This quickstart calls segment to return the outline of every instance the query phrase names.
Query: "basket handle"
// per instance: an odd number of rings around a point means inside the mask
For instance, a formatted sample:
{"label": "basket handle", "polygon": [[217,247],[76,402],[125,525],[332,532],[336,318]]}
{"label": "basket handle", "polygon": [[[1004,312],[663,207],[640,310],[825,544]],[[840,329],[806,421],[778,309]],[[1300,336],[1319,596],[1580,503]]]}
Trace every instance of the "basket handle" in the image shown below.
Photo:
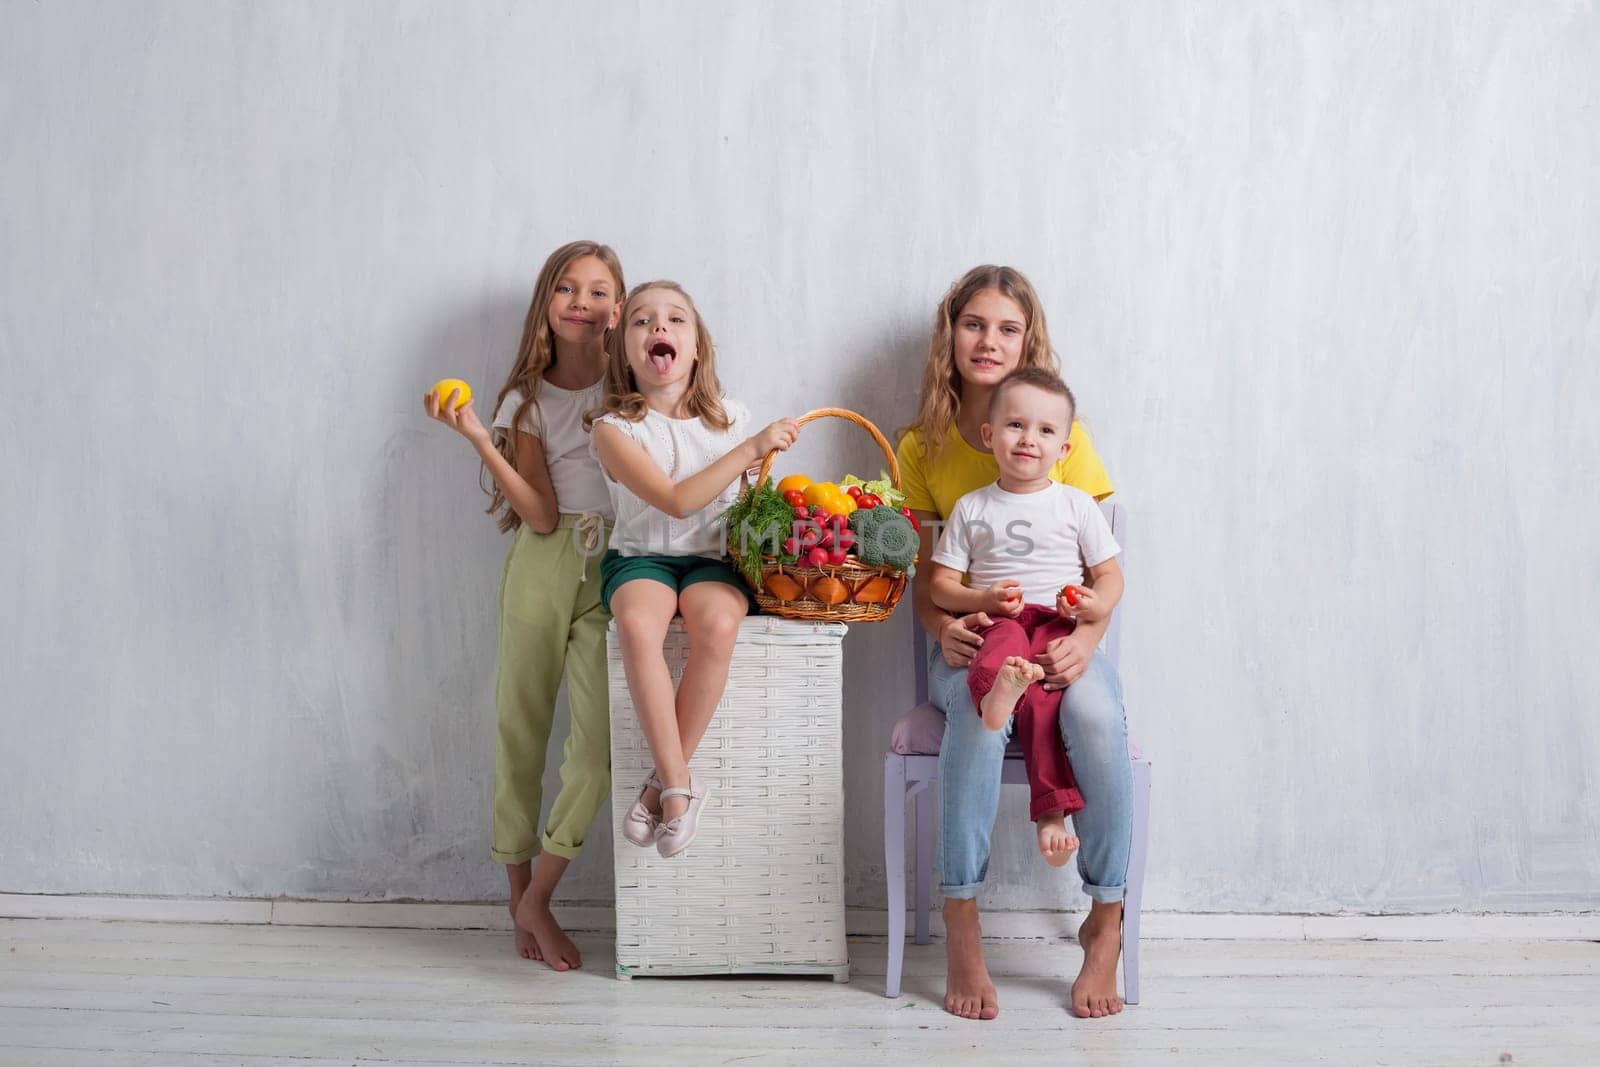
{"label": "basket handle", "polygon": [[[887,462],[890,480],[895,489],[901,489],[900,470],[895,452],[879,429],[870,420],[859,414],[844,408],[826,407],[812,410],[798,417],[795,421],[800,425],[825,417],[840,418],[854,423],[867,431],[881,450]],[[778,450],[771,450],[765,455],[754,483],[758,487],[766,480],[778,454]]]}

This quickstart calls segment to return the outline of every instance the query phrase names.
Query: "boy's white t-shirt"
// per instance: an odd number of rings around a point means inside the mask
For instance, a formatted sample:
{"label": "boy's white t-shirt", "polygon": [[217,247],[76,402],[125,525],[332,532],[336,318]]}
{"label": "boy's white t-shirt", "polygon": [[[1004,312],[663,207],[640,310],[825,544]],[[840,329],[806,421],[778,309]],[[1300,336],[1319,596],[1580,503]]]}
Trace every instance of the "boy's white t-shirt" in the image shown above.
{"label": "boy's white t-shirt", "polygon": [[1082,583],[1085,567],[1092,567],[1120,553],[1107,521],[1093,497],[1078,488],[1054,482],[1038,492],[1025,494],[1006,492],[995,482],[958,498],[932,557],[934,562],[967,574],[972,588],[985,588],[998,581],[1015,580],[1021,584],[1024,603],[1053,606],[1063,585]]}
{"label": "boy's white t-shirt", "polygon": [[[519,429],[541,439],[559,513],[571,514],[598,513],[610,519],[613,511],[604,476],[589,447],[589,434],[583,428],[582,417],[585,412],[599,406],[603,398],[604,378],[581,390],[566,390],[541,381],[534,404],[529,406]],[[519,389],[511,389],[494,415],[493,431],[498,442],[508,432],[523,395]]]}
{"label": "boy's white t-shirt", "polygon": [[[708,505],[680,520],[652,507],[621,484],[606,477],[615,519],[609,547],[624,556],[658,555],[721,558],[725,555],[721,515],[736,501],[741,485],[737,477]],[[724,395],[722,402],[731,421],[728,430],[714,430],[698,418],[674,419],[648,409],[642,419],[633,422],[614,412],[600,416],[594,423],[613,425],[643,447],[673,482],[680,481],[706,468],[749,437],[750,411],[741,403]]]}

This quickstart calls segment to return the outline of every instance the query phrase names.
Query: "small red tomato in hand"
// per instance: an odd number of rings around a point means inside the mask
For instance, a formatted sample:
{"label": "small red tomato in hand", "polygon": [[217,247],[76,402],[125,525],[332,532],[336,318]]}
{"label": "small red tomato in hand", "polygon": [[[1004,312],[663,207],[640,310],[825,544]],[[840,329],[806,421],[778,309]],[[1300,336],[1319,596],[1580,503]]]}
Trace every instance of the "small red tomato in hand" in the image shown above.
{"label": "small red tomato in hand", "polygon": [[1070,584],[1063,587],[1061,591],[1061,595],[1066,601],[1069,606],[1077,606],[1081,590],[1076,586]]}
{"label": "small red tomato in hand", "polygon": [[826,564],[829,559],[829,555],[828,551],[820,547],[811,547],[808,551],[806,557],[806,561],[809,566],[816,567],[820,567]]}

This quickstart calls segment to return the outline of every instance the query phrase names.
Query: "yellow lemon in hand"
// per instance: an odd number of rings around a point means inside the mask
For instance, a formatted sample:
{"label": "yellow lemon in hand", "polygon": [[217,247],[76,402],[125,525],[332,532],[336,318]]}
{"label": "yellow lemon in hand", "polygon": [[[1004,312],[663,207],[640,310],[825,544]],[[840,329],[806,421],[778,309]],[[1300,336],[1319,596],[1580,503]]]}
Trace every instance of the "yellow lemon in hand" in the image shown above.
{"label": "yellow lemon in hand", "polygon": [[[440,410],[445,410],[447,404],[451,405],[449,410],[458,411],[472,400],[472,391],[470,385],[464,380],[453,378],[447,378],[439,381],[433,388],[434,394],[438,397]],[[451,392],[455,392],[455,401],[451,402]]]}

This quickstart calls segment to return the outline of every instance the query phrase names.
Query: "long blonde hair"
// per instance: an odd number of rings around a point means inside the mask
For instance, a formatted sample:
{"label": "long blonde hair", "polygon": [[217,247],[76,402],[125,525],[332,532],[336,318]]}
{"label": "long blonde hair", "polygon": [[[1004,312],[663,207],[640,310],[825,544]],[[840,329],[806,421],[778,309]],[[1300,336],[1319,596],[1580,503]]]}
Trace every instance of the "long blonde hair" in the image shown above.
{"label": "long blonde hair", "polygon": [[[600,259],[613,276],[617,293],[626,292],[626,285],[620,260],[609,246],[591,241],[574,241],[560,247],[550,254],[538,275],[525,320],[516,361],[496,400],[494,411],[498,412],[507,395],[515,389],[521,392],[521,400],[513,414],[510,431],[496,435],[496,446],[513,468],[517,469],[517,429],[536,400],[544,372],[555,362],[555,337],[549,322],[549,309],[556,285],[568,267],[578,259],[590,256]],[[480,468],[480,487],[491,497],[486,513],[492,515],[503,510],[496,523],[501,532],[512,532],[521,525],[521,518],[508,502],[501,488],[490,479],[485,483],[486,468]],[[608,330],[607,339],[616,331]]]}
{"label": "long blonde hair", "polygon": [[585,414],[584,425],[589,428],[601,414],[615,413],[630,421],[640,421],[647,412],[647,402],[639,389],[626,357],[625,336],[631,306],[640,295],[651,289],[667,289],[681,296],[694,319],[698,358],[692,370],[685,401],[688,411],[714,429],[726,430],[732,423],[722,402],[722,392],[715,370],[715,352],[710,332],[689,294],[678,283],[668,280],[655,280],[637,286],[630,291],[623,306],[618,328],[607,336],[608,356],[604,396],[601,406]]}
{"label": "long blonde hair", "polygon": [[953,284],[938,304],[922,381],[918,415],[905,431],[918,430],[928,464],[935,462],[961,406],[961,382],[954,358],[955,323],[967,304],[981,292],[992,289],[1015,301],[1025,314],[1025,329],[1019,367],[1039,367],[1058,373],[1060,364],[1050,342],[1043,307],[1031,283],[1022,273],[1010,267],[984,264],[971,269]]}

